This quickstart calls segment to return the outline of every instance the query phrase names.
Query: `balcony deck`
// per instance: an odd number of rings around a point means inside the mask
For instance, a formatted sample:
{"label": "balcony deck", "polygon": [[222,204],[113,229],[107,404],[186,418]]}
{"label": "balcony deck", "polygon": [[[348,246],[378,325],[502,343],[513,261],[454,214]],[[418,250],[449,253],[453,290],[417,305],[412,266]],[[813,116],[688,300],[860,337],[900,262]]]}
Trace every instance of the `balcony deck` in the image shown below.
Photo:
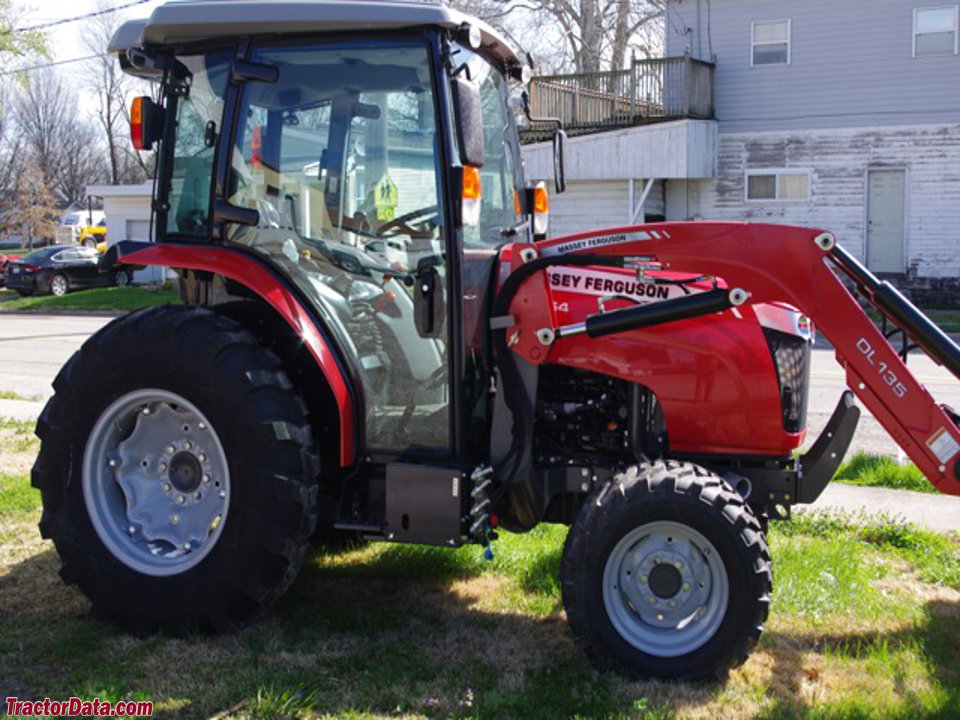
{"label": "balcony deck", "polygon": [[[560,118],[568,135],[575,136],[652,123],[683,119],[711,120],[715,118],[714,109],[715,64],[684,57],[632,60],[630,68],[615,71],[534,77],[530,86],[531,109],[534,117]],[[524,143],[541,141],[550,138],[553,129],[535,126],[521,131]]]}

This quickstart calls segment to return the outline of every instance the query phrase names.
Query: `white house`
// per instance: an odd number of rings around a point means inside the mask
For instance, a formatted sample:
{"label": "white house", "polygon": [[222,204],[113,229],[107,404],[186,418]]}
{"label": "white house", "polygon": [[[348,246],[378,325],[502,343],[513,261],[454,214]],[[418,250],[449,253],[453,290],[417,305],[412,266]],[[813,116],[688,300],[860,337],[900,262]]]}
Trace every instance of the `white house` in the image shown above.
{"label": "white house", "polygon": [[[598,184],[596,168],[581,177],[578,163],[570,163],[571,192],[553,200],[558,232],[598,225],[587,209],[596,207],[619,223],[629,211],[628,178],[655,177],[645,209],[660,216],[657,198],[663,195],[662,215],[667,219],[750,219],[821,227],[834,231],[842,243],[875,271],[891,278],[920,300],[960,304],[960,56],[958,52],[958,4],[910,0],[811,0],[802,4],[785,0],[667,0],[666,54],[715,64],[714,115],[704,122],[713,126],[714,144],[691,144],[689,137],[678,137],[658,153],[689,158],[692,146],[711,155],[691,163],[699,168],[714,166],[712,175],[682,177],[620,153],[640,150],[635,140],[625,145],[623,137],[649,137],[660,126],[648,125],[571,139],[571,154],[583,154],[589,163],[619,168]],[[526,148],[528,167],[540,176],[549,176],[546,147],[533,145]]]}
{"label": "white house", "polygon": [[[114,244],[122,240],[134,240],[144,242],[152,241],[151,226],[152,183],[149,182],[137,185],[91,185],[85,189],[89,196],[101,198],[103,202],[103,210],[106,220],[108,244]],[[158,282],[166,278],[162,268],[148,268],[135,274],[134,279],[138,283]]]}

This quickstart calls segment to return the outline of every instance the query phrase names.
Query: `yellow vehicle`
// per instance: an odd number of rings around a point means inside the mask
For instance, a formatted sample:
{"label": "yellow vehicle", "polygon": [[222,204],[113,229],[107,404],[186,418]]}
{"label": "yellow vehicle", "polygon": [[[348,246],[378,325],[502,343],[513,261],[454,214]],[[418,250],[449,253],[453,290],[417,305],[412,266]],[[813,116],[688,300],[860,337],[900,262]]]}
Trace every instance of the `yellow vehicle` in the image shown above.
{"label": "yellow vehicle", "polygon": [[82,229],[77,239],[77,243],[83,246],[91,248],[95,248],[102,253],[106,251],[107,245],[107,235],[106,220],[101,220],[97,225],[88,225]]}

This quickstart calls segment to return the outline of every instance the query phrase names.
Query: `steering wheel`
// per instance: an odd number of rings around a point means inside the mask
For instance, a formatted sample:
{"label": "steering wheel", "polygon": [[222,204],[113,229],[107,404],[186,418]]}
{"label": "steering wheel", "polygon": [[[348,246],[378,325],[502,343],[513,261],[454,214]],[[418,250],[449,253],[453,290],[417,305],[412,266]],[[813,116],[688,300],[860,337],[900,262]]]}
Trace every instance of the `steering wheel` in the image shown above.
{"label": "steering wheel", "polygon": [[395,229],[400,231],[401,233],[413,236],[423,234],[424,231],[411,227],[410,222],[429,215],[435,215],[438,211],[438,205],[432,205],[409,212],[385,223],[377,229],[376,234],[380,236],[384,236],[390,231]]}

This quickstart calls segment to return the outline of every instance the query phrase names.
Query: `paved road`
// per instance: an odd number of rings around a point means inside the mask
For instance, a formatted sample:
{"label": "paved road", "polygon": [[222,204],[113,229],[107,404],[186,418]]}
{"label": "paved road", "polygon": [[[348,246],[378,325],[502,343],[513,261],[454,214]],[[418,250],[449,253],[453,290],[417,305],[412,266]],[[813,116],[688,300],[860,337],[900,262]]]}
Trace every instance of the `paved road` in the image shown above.
{"label": "paved road", "polygon": [[[109,322],[111,318],[75,316],[18,315],[0,314],[0,391],[12,391],[23,397],[46,400],[53,392],[51,383],[61,367],[85,339]],[[0,400],[0,416],[29,420],[35,418],[42,406],[42,402],[27,402]]]}
{"label": "paved road", "polygon": [[[109,318],[74,316],[16,315],[0,314],[0,390],[14,391],[21,396],[47,398],[52,392],[50,384],[61,366],[88,336],[109,322]],[[844,377],[831,349],[817,347],[812,354],[812,372],[809,414],[809,442],[813,441],[827,421],[845,387]],[[913,355],[909,364],[913,371],[939,401],[960,407],[960,382],[924,356]],[[852,448],[896,457],[898,449],[878,423],[865,411]],[[29,419],[39,411],[37,404],[12,401],[0,401],[0,416],[13,416]]]}

